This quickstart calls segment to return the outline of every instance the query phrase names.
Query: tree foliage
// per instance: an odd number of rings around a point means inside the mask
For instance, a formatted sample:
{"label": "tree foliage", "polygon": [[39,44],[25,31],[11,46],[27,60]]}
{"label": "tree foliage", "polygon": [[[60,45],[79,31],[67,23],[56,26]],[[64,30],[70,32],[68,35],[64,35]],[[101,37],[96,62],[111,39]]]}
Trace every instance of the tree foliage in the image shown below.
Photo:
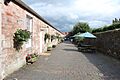
{"label": "tree foliage", "polygon": [[79,22],[75,24],[73,28],[72,33],[73,35],[79,33],[79,32],[82,33],[89,31],[90,31],[90,27],[89,27],[88,23],[83,22]]}
{"label": "tree foliage", "polygon": [[102,27],[100,28],[94,29],[93,28],[92,33],[102,32],[110,30],[114,30],[115,29],[120,28],[120,23],[116,24],[114,24],[107,26]]}

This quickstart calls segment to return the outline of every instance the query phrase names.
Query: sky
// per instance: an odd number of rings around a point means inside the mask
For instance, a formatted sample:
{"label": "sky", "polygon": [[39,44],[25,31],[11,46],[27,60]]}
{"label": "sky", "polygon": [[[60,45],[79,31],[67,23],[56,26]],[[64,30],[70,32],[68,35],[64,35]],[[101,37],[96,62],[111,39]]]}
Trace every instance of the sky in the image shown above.
{"label": "sky", "polygon": [[41,16],[51,24],[55,27],[61,31],[66,32],[71,31],[74,25],[78,22],[87,22],[90,26],[92,28],[97,28],[101,27],[105,25],[109,25],[112,24],[112,20],[115,18],[120,18],[120,0],[22,0],[27,4]]}

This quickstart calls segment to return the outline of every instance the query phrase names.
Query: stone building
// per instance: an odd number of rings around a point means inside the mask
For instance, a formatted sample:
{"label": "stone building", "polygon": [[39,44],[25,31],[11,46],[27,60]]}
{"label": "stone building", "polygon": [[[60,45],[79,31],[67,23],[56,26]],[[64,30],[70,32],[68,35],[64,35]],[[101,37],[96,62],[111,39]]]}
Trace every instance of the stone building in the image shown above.
{"label": "stone building", "polygon": [[[63,34],[49,23],[33,10],[28,6],[20,0],[0,0],[0,80],[1,80],[9,74],[13,72],[21,67],[25,64],[25,58],[27,54],[35,53],[42,54],[42,52],[46,51],[46,49],[48,45],[52,46],[53,45],[57,45],[58,41],[56,38],[54,41],[48,41],[46,44],[44,40],[44,35],[47,33],[51,35],[59,35],[61,38],[63,35]],[[15,33],[17,29],[25,29],[29,30],[32,34],[30,35],[32,36],[27,43],[24,44],[22,49],[19,52],[14,49],[16,48],[13,48],[13,39],[14,33]]]}

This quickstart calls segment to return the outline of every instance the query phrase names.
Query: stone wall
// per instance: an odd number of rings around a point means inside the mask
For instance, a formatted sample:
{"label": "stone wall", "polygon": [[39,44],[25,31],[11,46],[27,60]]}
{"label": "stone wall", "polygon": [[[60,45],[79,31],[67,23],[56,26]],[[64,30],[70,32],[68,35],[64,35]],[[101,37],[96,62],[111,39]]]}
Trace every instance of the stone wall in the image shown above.
{"label": "stone wall", "polygon": [[97,36],[97,39],[92,41],[92,43],[93,41],[99,51],[103,52],[105,54],[113,56],[116,58],[120,58],[120,30],[113,30],[111,31],[110,31],[98,33],[94,34]]}
{"label": "stone wall", "polygon": [[[36,53],[41,54],[40,51],[40,44],[43,44],[40,41],[40,37],[39,33],[41,32],[41,27],[45,26],[47,24],[45,23],[28,12],[19,6],[11,2],[10,2],[8,6],[7,6],[3,4],[2,7],[2,29],[1,27],[2,35],[2,44],[1,42],[2,52],[0,57],[1,59],[1,66],[2,66],[0,70],[2,69],[2,71],[0,75],[2,75],[2,79],[3,78],[9,74],[13,72],[21,67],[26,63],[25,58],[27,54],[31,54],[35,52]],[[32,46],[28,48],[26,48],[26,43],[24,43],[23,47],[19,52],[14,49],[13,46],[14,46],[13,43],[13,39],[14,33],[15,33],[17,29],[27,29],[26,24],[26,17],[28,14],[31,18],[32,17],[33,24],[31,25],[33,26],[32,29]],[[0,79],[1,80],[1,77]]]}
{"label": "stone wall", "polygon": [[[2,9],[2,35],[3,36],[2,41],[2,55],[1,53],[2,57],[1,56],[2,60],[2,68],[3,72],[2,73],[3,77],[4,77],[13,72],[21,67],[25,64],[25,58],[27,54],[31,54],[36,50],[40,51],[39,50],[39,49],[33,46],[34,47],[26,48],[26,44],[23,45],[23,50],[22,48],[19,52],[14,49],[13,46],[14,46],[13,43],[13,36],[17,29],[24,29],[28,28],[26,26],[26,15],[30,15],[36,23],[34,23],[35,27],[33,31],[31,32],[36,31],[34,32],[39,32],[39,30],[40,26],[38,29],[36,25],[39,19],[36,18],[27,13],[28,12],[15,4],[11,2],[8,6],[4,5],[2,7],[3,11]],[[34,39],[35,36],[38,37],[36,33],[34,33],[34,36],[32,38],[32,44],[34,44],[34,42],[38,42]]]}

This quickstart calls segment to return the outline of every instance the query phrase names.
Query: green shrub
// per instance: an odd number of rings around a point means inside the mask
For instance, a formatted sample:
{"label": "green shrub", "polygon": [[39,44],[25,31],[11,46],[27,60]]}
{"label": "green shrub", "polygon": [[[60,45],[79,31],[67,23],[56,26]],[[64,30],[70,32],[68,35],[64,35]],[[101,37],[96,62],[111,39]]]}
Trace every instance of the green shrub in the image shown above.
{"label": "green shrub", "polygon": [[56,37],[55,35],[51,35],[51,41],[52,41],[57,38]]}
{"label": "green shrub", "polygon": [[51,51],[52,49],[52,47],[47,47],[47,51]]}
{"label": "green shrub", "polygon": [[57,45],[52,45],[52,48],[55,48],[56,46]]}
{"label": "green shrub", "polygon": [[93,28],[92,33],[101,32],[108,31],[109,30],[113,30],[119,28],[120,28],[120,23],[115,23],[117,24],[108,25],[110,26],[105,26],[101,28],[94,29]]}
{"label": "green shrub", "polygon": [[45,42],[47,39],[50,39],[50,34],[46,33],[44,38]]}

